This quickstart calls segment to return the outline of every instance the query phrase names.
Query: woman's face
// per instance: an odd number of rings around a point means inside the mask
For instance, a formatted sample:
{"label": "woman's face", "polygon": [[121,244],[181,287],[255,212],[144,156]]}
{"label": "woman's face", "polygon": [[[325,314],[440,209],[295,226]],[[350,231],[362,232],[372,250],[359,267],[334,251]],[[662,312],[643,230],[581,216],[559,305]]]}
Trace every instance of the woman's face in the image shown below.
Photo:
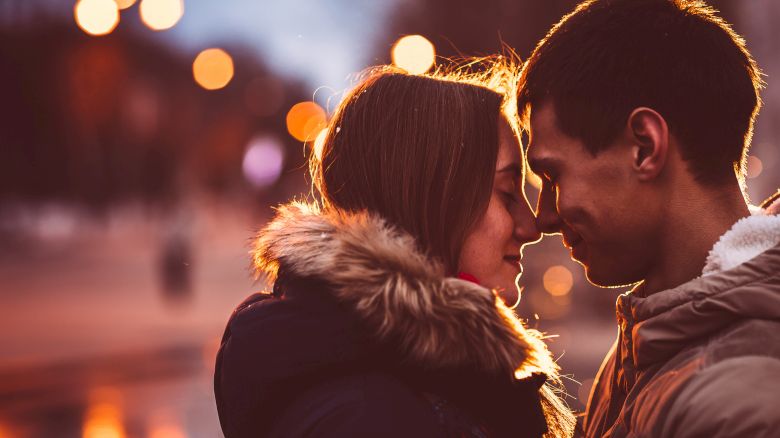
{"label": "woman's face", "polygon": [[522,272],[521,261],[523,244],[536,241],[541,237],[540,232],[536,228],[534,216],[522,190],[523,164],[519,141],[505,118],[500,116],[498,126],[499,142],[495,176],[488,206],[484,214],[471,229],[464,242],[459,258],[459,271],[474,276],[482,286],[496,289],[507,304],[513,306],[520,297],[515,282]]}

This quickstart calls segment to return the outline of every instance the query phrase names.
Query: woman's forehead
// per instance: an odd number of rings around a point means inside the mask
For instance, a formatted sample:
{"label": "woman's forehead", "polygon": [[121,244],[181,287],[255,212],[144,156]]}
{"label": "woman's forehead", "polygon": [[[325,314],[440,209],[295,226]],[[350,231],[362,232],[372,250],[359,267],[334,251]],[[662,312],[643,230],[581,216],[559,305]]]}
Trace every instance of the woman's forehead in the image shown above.
{"label": "woman's forehead", "polygon": [[506,120],[499,120],[499,143],[496,167],[497,172],[509,171],[516,172],[519,177],[522,173],[522,169],[523,159],[521,151],[521,146],[519,140]]}

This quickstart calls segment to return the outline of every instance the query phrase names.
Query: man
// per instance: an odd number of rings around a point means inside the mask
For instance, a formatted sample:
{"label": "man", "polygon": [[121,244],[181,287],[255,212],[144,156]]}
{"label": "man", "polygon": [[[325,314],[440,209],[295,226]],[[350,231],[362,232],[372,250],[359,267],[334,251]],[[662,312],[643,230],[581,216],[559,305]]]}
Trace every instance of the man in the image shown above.
{"label": "man", "polygon": [[603,363],[590,396],[583,427],[587,437],[769,437],[780,433],[780,216],[767,209],[749,209],[743,195],[745,160],[754,121],[760,106],[761,73],[741,39],[711,8],[698,1],[666,0],[596,0],[584,2],[560,21],[534,50],[523,71],[518,97],[519,110],[529,130],[528,163],[543,180],[537,211],[539,229],[547,233],[559,233],[593,284],[613,287],[636,284],[632,291],[619,297],[617,304],[619,337]]}

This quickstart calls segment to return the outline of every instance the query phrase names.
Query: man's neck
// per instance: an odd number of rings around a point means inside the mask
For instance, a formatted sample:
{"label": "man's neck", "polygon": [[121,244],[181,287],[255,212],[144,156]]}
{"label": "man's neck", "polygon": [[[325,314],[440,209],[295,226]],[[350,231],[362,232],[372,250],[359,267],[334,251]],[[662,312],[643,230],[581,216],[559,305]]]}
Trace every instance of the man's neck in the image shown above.
{"label": "man's neck", "polygon": [[729,192],[694,189],[696,193],[677,191],[677,198],[670,201],[660,240],[659,257],[653,270],[646,276],[642,289],[642,296],[648,296],[657,292],[678,286],[700,276],[710,250],[722,235],[730,229],[736,221],[750,214],[744,199],[738,189]]}

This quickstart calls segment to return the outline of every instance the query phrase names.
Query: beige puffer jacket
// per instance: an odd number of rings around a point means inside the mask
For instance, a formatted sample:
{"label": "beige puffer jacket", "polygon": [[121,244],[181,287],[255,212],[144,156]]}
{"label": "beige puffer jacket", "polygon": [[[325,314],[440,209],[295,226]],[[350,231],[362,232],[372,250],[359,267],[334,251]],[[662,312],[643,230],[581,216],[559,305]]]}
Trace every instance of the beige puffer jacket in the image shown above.
{"label": "beige puffer jacket", "polygon": [[629,292],[618,297],[617,314],[620,331],[616,342],[599,371],[587,408],[584,428],[586,437],[710,437],[780,437],[780,220],[777,201],[770,212],[763,210],[739,221],[713,247],[702,276],[678,287],[643,298]]}

